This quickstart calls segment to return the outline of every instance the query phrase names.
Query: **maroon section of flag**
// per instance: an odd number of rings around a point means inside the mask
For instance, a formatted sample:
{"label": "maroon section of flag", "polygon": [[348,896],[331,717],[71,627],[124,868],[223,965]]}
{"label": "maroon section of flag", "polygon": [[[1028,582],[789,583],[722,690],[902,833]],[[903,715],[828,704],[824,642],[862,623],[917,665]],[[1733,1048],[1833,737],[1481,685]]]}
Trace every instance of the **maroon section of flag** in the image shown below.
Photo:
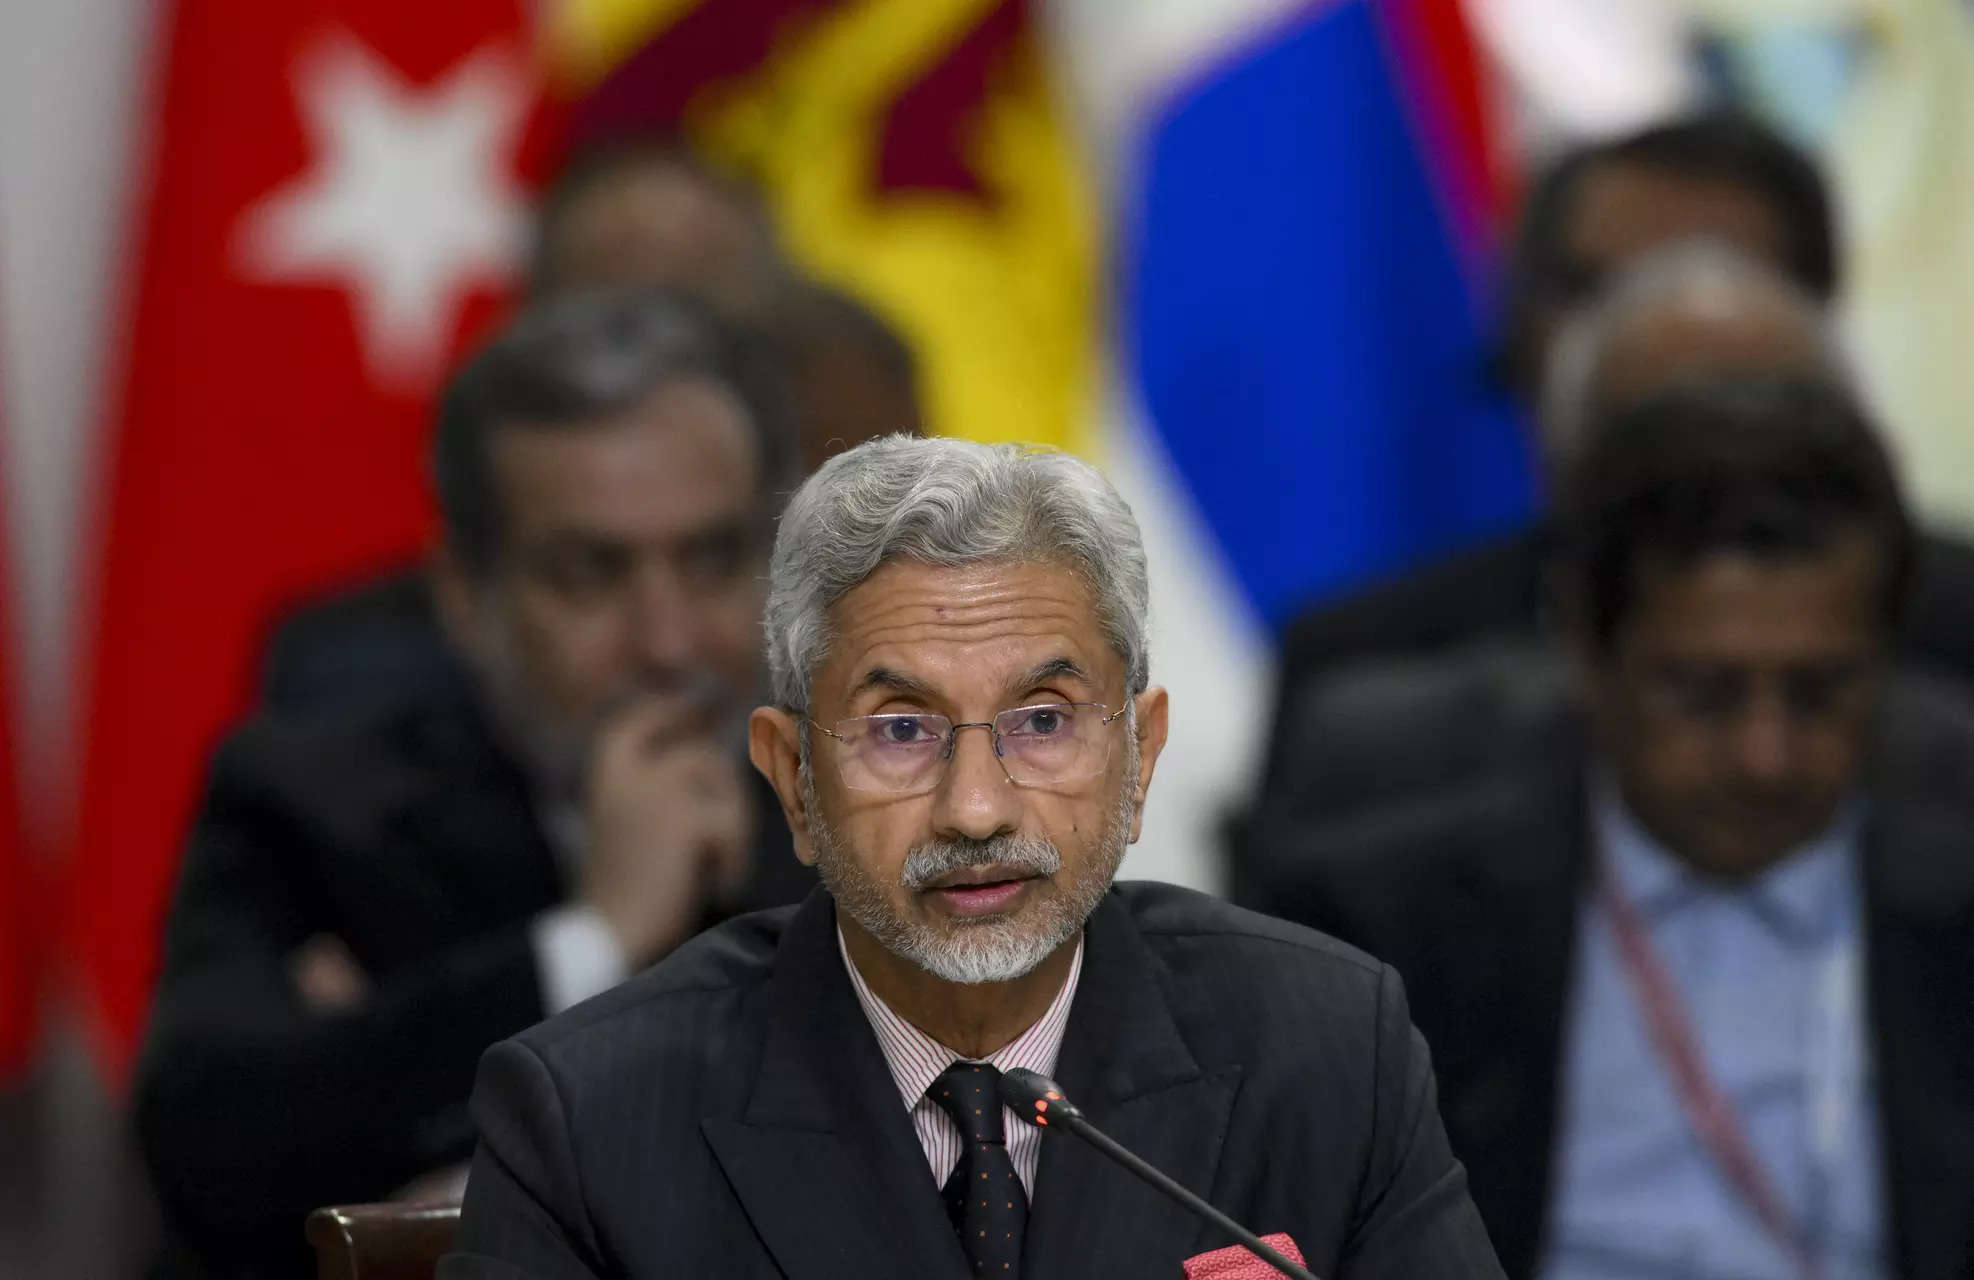
{"label": "maroon section of flag", "polygon": [[704,89],[757,72],[779,40],[791,39],[805,23],[819,20],[844,7],[849,0],[721,0],[693,5],[662,28],[582,98],[570,127],[577,136],[593,141],[675,124]]}
{"label": "maroon section of flag", "polygon": [[183,0],[160,14],[167,49],[158,77],[139,228],[91,554],[99,575],[80,634],[90,637],[69,924],[111,1076],[126,1072],[146,1010],[163,912],[212,746],[247,703],[258,644],[276,611],[299,596],[417,552],[433,522],[422,461],[432,395],[466,336],[484,327],[510,278],[526,215],[524,178],[547,139],[523,0]]}
{"label": "maroon section of flag", "polygon": [[[854,6],[847,0],[721,0],[697,4],[658,28],[574,106],[570,134],[587,141],[679,127],[697,102],[716,100],[723,89],[762,73],[777,48],[799,44],[807,32],[824,28]],[[1032,39],[1036,23],[1028,0],[999,0],[982,10],[955,42],[871,114],[870,126],[877,139],[870,181],[873,193],[935,190],[962,193],[990,202],[993,197],[968,160],[971,137],[997,78],[1007,78]]]}

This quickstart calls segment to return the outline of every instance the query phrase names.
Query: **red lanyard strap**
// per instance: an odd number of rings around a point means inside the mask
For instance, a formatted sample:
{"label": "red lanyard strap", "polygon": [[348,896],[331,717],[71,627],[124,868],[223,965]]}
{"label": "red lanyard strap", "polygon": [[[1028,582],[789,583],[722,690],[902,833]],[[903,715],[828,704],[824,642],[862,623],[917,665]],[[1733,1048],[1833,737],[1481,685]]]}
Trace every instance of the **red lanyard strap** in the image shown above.
{"label": "red lanyard strap", "polygon": [[1635,909],[1618,889],[1607,859],[1599,858],[1594,882],[1599,906],[1609,921],[1623,968],[1639,1002],[1656,1055],[1668,1073],[1690,1127],[1767,1232],[1784,1248],[1808,1280],[1818,1276],[1818,1264],[1803,1234],[1794,1225],[1733,1110],[1707,1070],[1685,1007]]}

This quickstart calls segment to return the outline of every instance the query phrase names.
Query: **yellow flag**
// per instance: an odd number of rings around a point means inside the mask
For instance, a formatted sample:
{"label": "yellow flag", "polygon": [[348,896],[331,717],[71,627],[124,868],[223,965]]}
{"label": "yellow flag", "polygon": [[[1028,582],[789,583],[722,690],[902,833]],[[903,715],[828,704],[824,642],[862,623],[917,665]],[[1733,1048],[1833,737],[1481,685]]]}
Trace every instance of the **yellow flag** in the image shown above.
{"label": "yellow flag", "polygon": [[[814,274],[864,299],[902,331],[920,356],[929,428],[974,439],[1031,441],[1087,451],[1098,339],[1098,218],[1087,167],[1076,152],[1023,0],[565,0],[551,10],[546,47],[557,79],[581,91],[627,77],[653,77],[653,101],[677,97],[681,76],[691,81],[677,124],[697,150],[760,185],[793,258]],[[748,57],[743,66],[708,66],[710,49]]]}

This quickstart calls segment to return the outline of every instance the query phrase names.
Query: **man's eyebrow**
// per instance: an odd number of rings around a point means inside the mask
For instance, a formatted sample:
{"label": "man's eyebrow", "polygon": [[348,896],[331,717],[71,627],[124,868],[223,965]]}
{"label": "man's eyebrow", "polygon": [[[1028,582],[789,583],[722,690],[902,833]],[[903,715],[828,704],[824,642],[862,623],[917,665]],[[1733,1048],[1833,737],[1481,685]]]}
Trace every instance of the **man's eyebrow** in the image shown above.
{"label": "man's eyebrow", "polygon": [[625,546],[630,544],[626,540],[610,532],[580,525],[563,524],[550,527],[536,534],[536,541],[543,544],[554,543],[606,546]]}
{"label": "man's eyebrow", "polygon": [[851,696],[876,688],[928,698],[934,695],[935,691],[928,683],[913,676],[884,667],[880,666],[869,669],[850,691]]}
{"label": "man's eyebrow", "polygon": [[1058,656],[1038,664],[1011,682],[1008,686],[1010,693],[1022,694],[1038,686],[1065,677],[1087,685],[1095,684],[1090,676],[1074,660],[1064,656]]}

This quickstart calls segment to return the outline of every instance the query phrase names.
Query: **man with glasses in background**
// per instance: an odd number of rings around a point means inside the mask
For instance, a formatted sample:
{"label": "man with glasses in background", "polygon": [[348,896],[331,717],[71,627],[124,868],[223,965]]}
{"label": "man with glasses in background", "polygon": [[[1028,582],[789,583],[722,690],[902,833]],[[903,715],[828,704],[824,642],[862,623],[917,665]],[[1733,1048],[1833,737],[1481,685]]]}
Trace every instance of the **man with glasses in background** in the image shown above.
{"label": "man with glasses in background", "polygon": [[1974,1276],[1974,1001],[1974,707],[1962,687],[1896,661],[1894,639],[1913,575],[1914,537],[1885,446],[1848,390],[1826,379],[1735,375],[1689,382],[1590,422],[1560,495],[1554,567],[1562,644],[1556,651],[1485,650],[1369,668],[1310,702],[1297,754],[1334,794],[1358,778],[1373,796],[1342,815],[1277,825],[1261,833],[1244,900],[1256,908],[1327,929],[1396,965],[1414,991],[1418,1023],[1432,1039],[1446,1125],[1509,1272],[1555,1280],[1862,1280]]}

